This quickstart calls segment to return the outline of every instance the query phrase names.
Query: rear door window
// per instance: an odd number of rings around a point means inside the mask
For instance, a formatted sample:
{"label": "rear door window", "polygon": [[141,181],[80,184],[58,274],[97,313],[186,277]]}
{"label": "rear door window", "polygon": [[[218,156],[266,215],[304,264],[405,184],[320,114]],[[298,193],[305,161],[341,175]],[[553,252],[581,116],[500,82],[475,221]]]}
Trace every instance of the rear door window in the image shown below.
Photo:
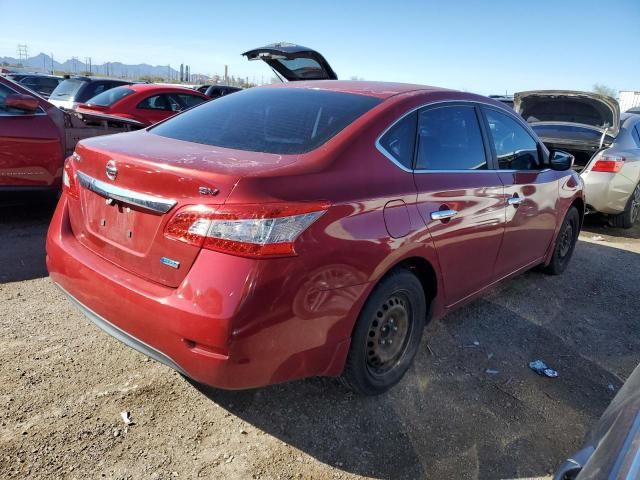
{"label": "rear door window", "polygon": [[57,100],[69,100],[73,99],[78,92],[86,82],[80,79],[66,79],[59,84],[52,93],[51,98]]}
{"label": "rear door window", "polygon": [[254,88],[222,97],[214,101],[208,102],[149,129],[152,133],[166,137],[197,143],[241,150],[281,154],[299,154],[314,150],[382,101],[375,97],[316,89],[300,88]]}
{"label": "rear door window", "polygon": [[201,103],[206,100],[204,98],[186,93],[178,93],[170,95],[174,98],[173,99],[177,101],[182,109],[187,109],[197,105]]}
{"label": "rear door window", "polygon": [[417,112],[413,112],[403,118],[393,125],[389,129],[382,137],[379,142],[379,146],[383,149],[384,154],[392,159],[406,169],[411,169],[413,161],[414,155],[416,132]]}
{"label": "rear door window", "polygon": [[105,91],[101,93],[90,99],[87,103],[93,105],[108,107],[114,104],[120,100],[134,93],[133,89],[126,87],[117,87]]}
{"label": "rear door window", "polygon": [[416,170],[486,170],[488,165],[475,106],[460,106],[456,105],[424,109],[419,112],[418,121],[418,143],[416,159]]}
{"label": "rear door window", "polygon": [[139,103],[136,108],[140,109],[151,110],[171,111],[169,100],[166,95],[162,94],[158,95],[154,95],[146,98]]}
{"label": "rear door window", "polygon": [[538,150],[537,142],[519,122],[510,116],[493,109],[486,108],[484,111],[489,127],[490,135],[494,145],[498,162],[498,168],[504,170],[536,170],[541,168]]}

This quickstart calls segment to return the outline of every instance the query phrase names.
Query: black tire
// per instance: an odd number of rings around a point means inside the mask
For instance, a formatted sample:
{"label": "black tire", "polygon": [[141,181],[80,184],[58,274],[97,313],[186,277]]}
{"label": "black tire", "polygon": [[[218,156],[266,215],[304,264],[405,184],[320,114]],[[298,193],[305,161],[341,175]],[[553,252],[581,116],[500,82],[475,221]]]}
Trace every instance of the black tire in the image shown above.
{"label": "black tire", "polygon": [[557,237],[552,258],[549,264],[543,268],[544,272],[551,275],[559,275],[563,273],[568,265],[572,256],[578,237],[580,229],[580,216],[578,210],[572,206],[569,209],[564,219]]}
{"label": "black tire", "polygon": [[609,222],[612,227],[628,229],[632,227],[636,221],[640,218],[640,182],[630,196],[626,205],[625,210],[621,214],[610,217]]}
{"label": "black tire", "polygon": [[352,335],[350,350],[342,376],[343,383],[356,393],[363,395],[376,395],[385,392],[399,381],[409,368],[418,350],[426,320],[427,310],[427,303],[422,285],[416,276],[404,269],[398,269],[385,276],[374,289],[367,300],[359,316]]}

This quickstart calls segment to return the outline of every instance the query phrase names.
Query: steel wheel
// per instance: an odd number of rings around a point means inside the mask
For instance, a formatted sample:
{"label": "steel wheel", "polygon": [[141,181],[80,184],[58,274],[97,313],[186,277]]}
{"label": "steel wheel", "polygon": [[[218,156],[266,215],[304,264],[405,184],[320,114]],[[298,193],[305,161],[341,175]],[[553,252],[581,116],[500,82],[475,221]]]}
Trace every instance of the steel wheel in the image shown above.
{"label": "steel wheel", "polygon": [[396,293],[380,305],[371,321],[367,343],[367,367],[373,375],[383,374],[393,368],[398,362],[406,349],[411,323],[409,301],[405,293]]}

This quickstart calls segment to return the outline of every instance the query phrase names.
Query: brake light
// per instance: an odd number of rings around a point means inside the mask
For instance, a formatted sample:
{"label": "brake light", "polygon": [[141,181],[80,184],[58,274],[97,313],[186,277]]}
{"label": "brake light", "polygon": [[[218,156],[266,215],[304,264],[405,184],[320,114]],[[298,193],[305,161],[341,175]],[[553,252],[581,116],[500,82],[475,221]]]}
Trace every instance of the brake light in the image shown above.
{"label": "brake light", "polygon": [[329,208],[328,202],[314,202],[312,203],[282,203],[239,205],[227,205],[216,207],[200,205],[186,207],[178,211],[165,227],[165,236],[180,241],[204,248],[239,256],[250,257],[285,256],[295,255],[294,241]]}
{"label": "brake light", "polygon": [[74,152],[74,155],[65,161],[62,178],[63,188],[66,194],[75,199],[79,198],[79,190],[76,176],[75,171],[71,163],[72,158],[75,158],[76,154]]}
{"label": "brake light", "polygon": [[625,161],[624,157],[612,155],[602,155],[595,163],[591,170],[591,171],[598,172],[616,173],[620,171]]}

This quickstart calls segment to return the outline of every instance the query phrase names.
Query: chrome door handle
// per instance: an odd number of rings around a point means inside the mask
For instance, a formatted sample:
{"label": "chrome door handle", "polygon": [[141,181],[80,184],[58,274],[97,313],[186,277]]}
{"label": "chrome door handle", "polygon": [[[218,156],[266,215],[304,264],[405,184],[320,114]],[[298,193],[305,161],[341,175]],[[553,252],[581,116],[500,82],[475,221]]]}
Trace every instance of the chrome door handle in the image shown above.
{"label": "chrome door handle", "polygon": [[524,197],[515,196],[508,198],[508,204],[516,206],[520,204],[524,201]]}
{"label": "chrome door handle", "polygon": [[435,211],[430,214],[432,220],[443,220],[451,218],[457,215],[459,211],[455,210],[438,210],[440,211]]}

